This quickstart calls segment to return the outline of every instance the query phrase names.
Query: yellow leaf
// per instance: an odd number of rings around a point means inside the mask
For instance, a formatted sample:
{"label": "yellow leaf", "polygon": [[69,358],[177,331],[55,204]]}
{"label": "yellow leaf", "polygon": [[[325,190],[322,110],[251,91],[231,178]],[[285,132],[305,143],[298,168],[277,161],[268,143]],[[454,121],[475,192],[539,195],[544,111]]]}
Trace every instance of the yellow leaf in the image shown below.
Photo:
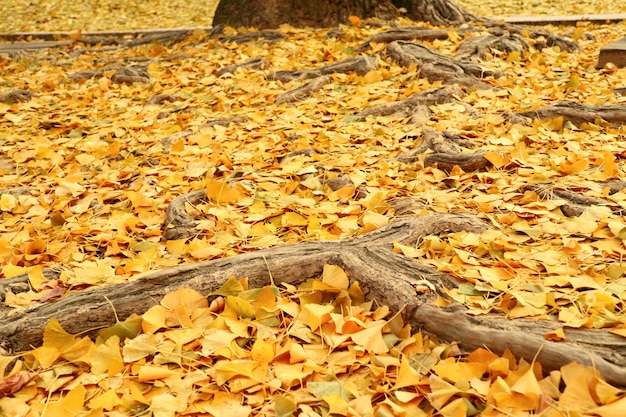
{"label": "yellow leaf", "polygon": [[123,348],[123,357],[125,362],[135,362],[141,359],[154,354],[157,352],[156,346],[159,340],[158,335],[148,334],[141,334],[133,339],[126,341],[126,342]]}
{"label": "yellow leaf", "polygon": [[120,338],[114,334],[106,340],[106,342],[97,346],[95,351],[90,357],[91,372],[95,375],[106,373],[110,376],[112,376],[124,370],[125,366],[120,351]]}
{"label": "yellow leaf", "polygon": [[626,407],[626,397],[619,398],[620,399],[609,404],[587,410],[588,415],[596,415],[602,417],[622,417],[625,415]]}
{"label": "yellow leaf", "polygon": [[310,303],[302,306],[301,312],[298,318],[304,323],[313,331],[317,329],[324,323],[330,321],[330,314],[334,309],[334,305],[322,305]]}
{"label": "yellow leaf", "polygon": [[184,151],[185,149],[185,140],[184,138],[180,138],[173,143],[172,144],[170,148],[170,152],[173,153],[180,153]]}
{"label": "yellow leaf", "polygon": [[51,366],[57,361],[61,354],[61,352],[56,347],[52,346],[40,346],[32,351],[31,355],[37,360],[38,364],[44,368],[47,368]]}
{"label": "yellow leaf", "polygon": [[338,394],[329,394],[331,395],[326,395],[321,398],[328,404],[329,409],[328,414],[336,414],[346,416],[348,412],[348,404],[342,396]]}
{"label": "yellow leaf", "polygon": [[506,165],[509,161],[509,157],[503,157],[500,153],[494,152],[487,152],[482,156],[486,159],[497,169],[501,168]]}
{"label": "yellow leaf", "polygon": [[584,170],[588,167],[588,163],[586,159],[574,153],[570,155],[567,160],[560,163],[559,165],[559,169],[566,174],[578,173]]}
{"label": "yellow leaf", "polygon": [[441,378],[433,374],[430,374],[429,379],[431,393],[427,394],[428,399],[433,406],[434,407],[439,410],[445,406],[451,398],[458,394],[460,394],[462,391],[445,381]]}
{"label": "yellow leaf", "polygon": [[43,266],[39,265],[32,268],[28,273],[28,277],[31,287],[36,291],[40,289],[44,283],[45,283],[49,280],[43,275]]}
{"label": "yellow leaf", "polygon": [[252,408],[247,405],[242,405],[242,400],[241,396],[237,394],[219,391],[214,394],[212,399],[202,403],[199,407],[200,410],[204,412],[209,413],[213,416],[226,417],[247,417],[252,413]]}
{"label": "yellow leaf", "polygon": [[157,305],[152,307],[142,315],[142,322],[141,327],[144,333],[154,333],[160,329],[166,327],[166,320],[168,313],[167,309],[161,305]]}
{"label": "yellow leaf", "polygon": [[609,330],[612,333],[626,338],[626,328],[617,328]]}
{"label": "yellow leaf", "polygon": [[525,143],[523,142],[518,142],[514,149],[509,155],[510,159],[515,161],[519,163],[524,163],[528,161],[529,157],[528,152],[527,154]]}
{"label": "yellow leaf", "polygon": [[295,212],[288,211],[281,216],[281,224],[283,227],[300,226],[307,226],[308,222],[307,218]]}
{"label": "yellow leaf", "polygon": [[556,341],[565,341],[566,339],[565,332],[564,334],[564,330],[562,327],[546,333],[544,336],[547,340]]}
{"label": "yellow leaf", "polygon": [[17,201],[15,197],[15,196],[12,195],[7,193],[4,193],[0,195],[0,210],[9,212],[13,210],[17,205]]}
{"label": "yellow leaf", "polygon": [[143,365],[139,370],[137,378],[137,382],[143,382],[156,380],[160,379],[164,379],[171,376],[179,375],[179,372],[171,370],[164,366]]}
{"label": "yellow leaf", "polygon": [[252,359],[262,363],[268,364],[273,361],[275,355],[274,348],[274,344],[265,342],[263,339],[257,338],[254,343],[250,351],[251,357]]}
{"label": "yellow leaf", "polygon": [[208,308],[208,302],[206,297],[191,288],[182,288],[164,296],[160,304],[168,310],[166,318],[166,326],[172,326],[193,327],[193,323],[191,320],[191,316],[194,310],[201,308]]}
{"label": "yellow leaf", "polygon": [[340,267],[336,265],[325,264],[323,269],[322,278],[322,282],[340,290],[347,290],[349,286],[349,280],[348,276],[344,270]]}
{"label": "yellow leaf", "polygon": [[293,417],[297,409],[296,404],[290,399],[286,397],[281,396],[274,398],[274,410],[276,417]]}
{"label": "yellow leaf", "polygon": [[405,355],[403,355],[401,361],[396,380],[394,387],[394,390],[397,390],[401,388],[415,386],[417,382],[421,379],[419,372],[417,370],[410,366],[410,362],[409,358]]}
{"label": "yellow leaf", "polygon": [[82,385],[78,385],[73,389],[64,397],[57,401],[48,403],[46,407],[46,415],[57,417],[73,417],[78,415],[83,409],[83,404],[85,400],[86,388]]}
{"label": "yellow leaf", "polygon": [[542,393],[542,390],[536,378],[533,367],[531,365],[526,372],[511,386],[511,391],[516,392],[522,394],[530,401],[532,405],[532,409],[536,409],[539,402],[539,398]]}
{"label": "yellow leaf", "polygon": [[206,192],[208,197],[214,202],[218,204],[227,204],[235,202],[241,199],[242,196],[238,190],[229,187],[225,181],[221,181],[213,179],[206,179]]}
{"label": "yellow leaf", "polygon": [[2,267],[2,273],[4,277],[9,278],[26,273],[28,269],[24,267],[14,265],[9,263]]}
{"label": "yellow leaf", "polygon": [[103,394],[93,398],[88,403],[89,408],[94,409],[100,408],[106,410],[113,410],[117,406],[122,404],[122,402],[114,389],[110,389]]}
{"label": "yellow leaf", "polygon": [[168,393],[163,394],[159,394],[152,397],[149,410],[151,411],[153,417],[175,417],[181,406],[185,406],[180,397],[176,397]]}
{"label": "yellow leaf", "polygon": [[256,314],[255,310],[253,306],[249,301],[237,296],[228,296],[225,298],[226,306],[237,314],[237,316],[245,318],[254,318]]}
{"label": "yellow leaf", "polygon": [[363,82],[367,84],[382,81],[383,77],[380,71],[372,70],[363,76]]}
{"label": "yellow leaf", "polygon": [[443,417],[466,417],[468,414],[468,407],[466,402],[461,398],[457,398],[444,407],[439,410],[437,414]]}
{"label": "yellow leaf", "polygon": [[361,25],[362,23],[362,21],[358,16],[352,15],[348,17],[349,20],[352,25],[353,26],[357,27]]}
{"label": "yellow leaf", "polygon": [[378,323],[374,322],[370,323],[370,327],[350,335],[354,343],[365,348],[368,352],[376,354],[389,352],[389,349],[382,335],[382,330],[385,324],[386,323]]}

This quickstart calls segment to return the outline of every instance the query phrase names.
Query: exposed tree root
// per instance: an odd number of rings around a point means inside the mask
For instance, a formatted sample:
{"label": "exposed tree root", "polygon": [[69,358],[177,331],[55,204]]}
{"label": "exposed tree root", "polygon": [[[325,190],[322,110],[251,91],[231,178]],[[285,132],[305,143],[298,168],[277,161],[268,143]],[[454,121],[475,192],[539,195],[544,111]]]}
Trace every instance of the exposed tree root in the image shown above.
{"label": "exposed tree root", "polygon": [[80,71],[69,75],[69,78],[74,81],[87,80],[93,78],[100,78],[110,71],[114,71],[111,77],[112,82],[131,84],[135,82],[144,83],[148,83],[151,78],[147,70],[147,66],[136,66],[134,67],[127,67],[111,68],[98,70],[84,71]]}
{"label": "exposed tree root", "polygon": [[563,121],[569,121],[575,125],[579,126],[584,123],[594,123],[604,121],[617,126],[626,124],[626,106],[617,104],[607,105],[589,105],[568,101],[564,101],[555,104],[524,112],[512,113],[505,115],[512,123],[528,123],[533,119],[550,119],[558,117],[563,117]]}
{"label": "exposed tree root", "polygon": [[[410,323],[421,327],[443,340],[456,341],[469,350],[482,346],[499,353],[508,348],[518,355],[531,360],[537,355],[546,370],[557,369],[573,360],[594,366],[613,384],[626,387],[626,341],[601,330],[583,330],[569,331],[573,342],[555,342],[544,340],[544,333],[559,326],[554,323],[526,320],[504,320],[500,317],[486,317],[479,319],[467,315],[460,304],[443,310],[430,304],[437,294],[446,297],[444,289],[456,287],[456,281],[430,267],[411,260],[393,250],[393,242],[412,245],[425,236],[447,232],[467,231],[479,234],[489,226],[473,215],[440,213],[420,216],[403,217],[386,226],[364,235],[340,241],[328,242],[307,242],[248,253],[229,258],[178,267],[148,274],[134,281],[71,293],[58,300],[15,311],[0,322],[0,338],[2,347],[12,352],[19,352],[41,344],[43,328],[54,317],[71,333],[95,330],[115,323],[114,309],[121,320],[133,313],[141,314],[157,303],[166,294],[182,287],[192,288],[204,294],[209,294],[221,286],[229,276],[248,277],[251,288],[269,285],[271,275],[278,286],[283,282],[295,284],[320,275],[325,264],[335,264],[346,270],[352,280],[357,280],[365,290],[368,298],[402,313]],[[586,340],[593,341],[593,345],[582,343]]]}
{"label": "exposed tree root", "polygon": [[215,77],[220,77],[225,74],[229,73],[234,74],[238,68],[251,69],[258,69],[262,70],[270,67],[270,63],[267,59],[261,58],[255,58],[239,64],[228,65],[222,68],[215,73]]}
{"label": "exposed tree root", "polygon": [[337,73],[347,73],[353,71],[360,75],[363,75],[370,71],[377,69],[377,57],[353,57],[318,68],[306,70],[283,70],[268,74],[266,78],[269,80],[276,80],[284,83],[296,79],[311,79],[326,75]]}
{"label": "exposed tree root", "polygon": [[447,84],[456,83],[469,87],[473,87],[481,89],[488,89],[493,87],[489,84],[479,79],[491,76],[496,78],[502,75],[499,71],[494,71],[480,66],[472,62],[463,61],[449,57],[429,48],[422,44],[418,43],[402,41],[397,41],[390,44],[386,47],[386,52],[388,56],[402,66],[416,65],[420,71],[420,76],[427,79],[431,82],[440,81]]}
{"label": "exposed tree root", "polygon": [[490,53],[494,50],[507,53],[516,52],[522,53],[531,47],[522,35],[507,33],[497,36],[492,34],[468,38],[461,42],[458,47],[456,53],[456,57],[460,59],[468,59],[474,57],[484,57],[488,51]]}
{"label": "exposed tree root", "polygon": [[370,49],[370,43],[389,43],[402,40],[407,41],[411,40],[426,41],[433,41],[439,39],[447,39],[449,36],[449,32],[445,30],[433,29],[417,26],[406,26],[404,27],[394,28],[374,35],[355,48],[355,51],[362,52]]}
{"label": "exposed tree root", "polygon": [[261,40],[269,44],[272,44],[285,39],[285,36],[279,31],[264,30],[266,31],[256,31],[239,34],[228,38],[224,38],[223,41],[228,42],[242,43],[246,43],[252,41],[259,41]]}
{"label": "exposed tree root", "polygon": [[622,387],[626,385],[626,341],[621,337],[602,330],[590,329],[564,329],[567,342],[548,341],[544,338],[545,334],[562,326],[558,323],[532,320],[508,320],[503,317],[484,316],[480,318],[468,316],[459,305],[444,310],[424,303],[413,314],[414,321],[422,325],[423,329],[445,340],[461,340],[461,346],[470,351],[480,347],[485,347],[500,354],[508,348],[515,356],[524,358],[530,362],[535,361],[540,362],[544,370],[554,370],[573,362],[593,366],[610,383]]}
{"label": "exposed tree root", "polygon": [[438,153],[427,155],[424,161],[424,167],[435,166],[442,171],[449,172],[456,166],[460,167],[465,172],[485,171],[492,164],[482,156],[486,153],[482,151],[469,154],[465,153],[447,154],[449,153]]}
{"label": "exposed tree root", "polygon": [[[476,143],[459,135],[448,132],[443,132],[430,128],[424,128],[422,141],[418,146],[411,150],[403,153],[396,158],[401,162],[406,163],[414,163],[418,161],[421,155],[428,150],[432,150],[435,155],[453,155],[452,159],[457,155],[464,155],[463,149],[471,149],[477,147]],[[464,159],[459,156],[459,163]],[[431,162],[436,163],[437,157]]]}
{"label": "exposed tree root", "polygon": [[0,95],[0,102],[3,103],[12,104],[26,102],[30,101],[35,94],[29,91],[25,90],[16,90],[1,94]]}
{"label": "exposed tree root", "polygon": [[[565,202],[560,208],[562,213],[566,216],[571,217],[576,217],[582,215],[584,211],[594,206],[610,206],[610,202],[599,198],[596,198],[583,195],[577,192],[570,191],[544,185],[527,185],[522,188],[522,191],[530,190],[538,194],[540,198],[547,200],[561,200]],[[613,211],[621,213],[622,209],[616,209]]]}
{"label": "exposed tree root", "polygon": [[300,101],[312,96],[324,86],[332,82],[332,77],[329,75],[325,75],[316,78],[309,82],[297,88],[284,93],[278,96],[275,101],[276,104],[284,103],[288,103]]}
{"label": "exposed tree root", "polygon": [[430,119],[430,111],[427,106],[446,103],[453,101],[457,101],[465,95],[465,92],[456,85],[428,89],[414,94],[407,99],[390,103],[386,103],[368,108],[357,114],[364,117],[381,115],[380,116],[398,115],[406,117],[412,115],[411,122],[415,123],[424,122]]}

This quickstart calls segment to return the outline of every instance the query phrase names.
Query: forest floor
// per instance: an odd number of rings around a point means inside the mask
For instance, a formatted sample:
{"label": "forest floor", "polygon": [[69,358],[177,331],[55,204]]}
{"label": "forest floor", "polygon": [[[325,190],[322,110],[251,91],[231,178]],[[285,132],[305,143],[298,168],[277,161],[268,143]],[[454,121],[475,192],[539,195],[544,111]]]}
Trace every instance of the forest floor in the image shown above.
{"label": "forest floor", "polygon": [[[415,65],[403,66],[391,59],[381,41],[363,53],[355,51],[370,37],[387,29],[353,18],[340,35],[327,36],[329,29],[280,28],[280,41],[227,41],[238,33],[229,27],[219,40],[199,31],[176,41],[111,46],[73,42],[51,49],[0,53],[0,94],[23,90],[0,104],[0,282],[26,274],[21,291],[9,285],[2,301],[6,328],[18,313],[91,288],[131,282],[153,271],[308,241],[338,241],[382,229],[402,215],[462,213],[478,216],[490,227],[483,233],[445,231],[424,237],[411,246],[394,241],[394,251],[463,282],[446,292],[447,302],[463,303],[470,314],[557,322],[560,328],[544,336],[551,341],[565,341],[564,328],[596,329],[610,335],[626,336],[625,190],[608,186],[626,178],[624,128],[599,119],[576,124],[561,117],[525,122],[508,116],[567,101],[588,105],[623,105],[626,68],[595,68],[600,48],[624,36],[625,23],[548,28],[574,38],[581,49],[569,53],[557,47],[533,48],[523,54],[490,50],[480,62],[486,73],[501,71],[503,77],[485,76],[486,89],[468,87],[443,104],[433,104],[415,112],[362,116],[361,111],[399,101],[443,84],[422,78]],[[218,415],[227,407],[235,415],[329,415],[486,415],[622,416],[626,396],[588,368],[574,364],[544,375],[540,364],[479,350],[468,356],[421,333],[408,336],[411,329],[381,306],[364,303],[362,294],[339,268],[329,268],[318,281],[299,287],[251,289],[233,279],[219,292],[228,302],[209,306],[205,295],[183,290],[171,294],[142,316],[100,334],[98,341],[66,334],[55,320],[47,326],[43,346],[23,355],[0,357],[0,372],[11,376],[0,381],[0,414],[11,416],[148,415]],[[211,26],[207,1],[0,2],[4,32],[95,30]],[[509,2],[502,4],[462,1],[477,15],[498,15],[626,12],[619,2]],[[375,70],[332,74],[317,91],[292,103],[276,100],[305,82],[271,79],[270,72],[316,68],[363,55],[376,60]],[[443,132],[482,152],[489,163],[475,171],[426,164],[427,132]],[[165,214],[175,198],[201,190],[207,197],[180,205],[194,225],[192,237],[165,240]],[[442,55],[453,56],[467,34],[448,27],[447,38],[424,42]],[[222,69],[255,58],[264,63],[257,68]]]}
{"label": "forest floor", "polygon": [[[87,0],[78,1],[62,0],[51,2],[0,0],[0,14],[12,17],[4,20],[0,26],[0,32],[8,33],[12,32],[87,31],[122,30],[187,27],[211,27],[213,14],[218,4],[217,0]],[[509,1],[493,0],[459,0],[455,2],[478,16],[493,17],[532,15],[597,14],[614,13],[626,13],[626,3],[612,0],[565,0],[513,0]]]}

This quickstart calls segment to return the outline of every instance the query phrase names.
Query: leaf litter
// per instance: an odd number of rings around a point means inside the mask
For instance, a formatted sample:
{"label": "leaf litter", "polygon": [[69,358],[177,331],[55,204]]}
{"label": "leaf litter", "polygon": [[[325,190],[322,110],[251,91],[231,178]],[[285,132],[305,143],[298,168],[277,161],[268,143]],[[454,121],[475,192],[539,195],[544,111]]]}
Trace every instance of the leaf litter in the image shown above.
{"label": "leaf litter", "polygon": [[592,368],[573,363],[543,376],[540,364],[518,360],[506,351],[501,357],[481,348],[464,357],[457,348],[411,330],[399,313],[392,314],[387,307],[368,302],[357,282],[350,282],[346,273],[337,266],[326,265],[321,278],[308,280],[299,286],[248,288],[246,279],[230,278],[209,298],[189,289],[176,290],[140,317],[132,317],[100,331],[96,340],[66,333],[55,319],[46,326],[43,346],[1,365],[11,367],[10,376],[0,382],[0,408],[6,416],[50,415],[67,417],[92,415],[215,416],[327,416],[381,416],[475,415],[492,416],[541,414],[553,416],[580,415],[616,416],[626,400],[621,391],[608,385]]}
{"label": "leaf litter", "polygon": [[[196,33],[172,50],[158,43],[113,51],[79,50],[32,52],[13,58],[3,57],[2,88],[37,91],[30,101],[0,104],[2,172],[0,262],[4,278],[28,273],[31,291],[6,294],[5,304],[17,308],[47,301],[84,287],[122,282],[148,271],[300,241],[344,238],[383,226],[394,217],[393,198],[411,197],[426,202],[412,212],[478,211],[496,227],[480,235],[462,232],[425,237],[415,248],[396,245],[395,249],[465,281],[448,294],[478,315],[499,311],[509,317],[557,320],[564,326],[601,328],[626,337],[623,191],[610,194],[605,183],[623,178],[620,160],[624,157],[623,130],[601,123],[573,126],[558,119],[537,121],[528,126],[508,123],[502,113],[531,110],[560,99],[592,104],[624,103],[611,89],[623,86],[624,69],[594,69],[599,46],[615,41],[623,24],[608,26],[582,24],[573,32],[582,48],[573,54],[550,48],[520,56],[488,56],[485,65],[511,76],[489,81],[502,89],[471,91],[461,100],[485,114],[476,119],[455,103],[432,106],[431,127],[467,134],[488,152],[485,157],[496,167],[485,172],[467,173],[398,162],[394,157],[410,149],[420,128],[392,115],[364,120],[353,115],[365,107],[403,99],[432,85],[409,70],[379,59],[379,69],[365,75],[337,74],[313,96],[294,105],[270,103],[298,83],[268,81],[261,70],[240,69],[218,78],[218,69],[253,57],[266,59],[274,69],[305,69],[344,59],[375,30],[355,22],[341,39],[325,39],[325,31],[281,28],[290,42],[221,43]],[[623,415],[625,396],[587,368],[574,364],[544,376],[539,365],[480,350],[462,358],[455,346],[442,344],[405,327],[400,317],[361,299],[361,291],[327,276],[299,287],[248,289],[244,280],[230,280],[210,306],[205,297],[185,289],[171,294],[158,306],[102,332],[99,340],[66,334],[56,321],[48,324],[43,346],[18,357],[3,357],[0,406],[5,415],[118,415],[151,413],[157,416],[229,413],[233,415],[459,415]],[[209,201],[184,207],[198,224],[192,239],[162,241],[164,212],[173,197],[204,189]],[[554,185],[608,201],[575,217],[564,216],[566,201],[552,198]],[[122,64],[141,56],[149,83],[115,83],[111,63]],[[201,127],[208,119],[243,116],[242,123]],[[458,38],[430,43],[443,53],[453,54]],[[100,69],[98,77],[70,80],[69,74]],[[348,176],[351,184],[333,190],[327,181]],[[191,134],[174,139],[167,150],[161,141],[191,128]],[[41,267],[58,267],[58,279],[47,279]],[[174,99],[147,104],[157,94],[167,94]],[[565,339],[558,329],[545,336],[552,341]],[[357,198],[361,186],[367,197]]]}

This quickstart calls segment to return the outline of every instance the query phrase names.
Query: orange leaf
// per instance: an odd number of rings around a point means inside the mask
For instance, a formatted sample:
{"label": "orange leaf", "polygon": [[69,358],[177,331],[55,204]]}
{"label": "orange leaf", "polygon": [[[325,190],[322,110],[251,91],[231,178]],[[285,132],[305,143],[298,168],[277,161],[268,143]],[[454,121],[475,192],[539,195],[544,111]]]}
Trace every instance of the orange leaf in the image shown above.
{"label": "orange leaf", "polygon": [[214,202],[218,204],[227,204],[232,203],[238,201],[242,197],[239,191],[228,186],[225,181],[221,181],[213,179],[206,179],[206,192],[208,197]]}

